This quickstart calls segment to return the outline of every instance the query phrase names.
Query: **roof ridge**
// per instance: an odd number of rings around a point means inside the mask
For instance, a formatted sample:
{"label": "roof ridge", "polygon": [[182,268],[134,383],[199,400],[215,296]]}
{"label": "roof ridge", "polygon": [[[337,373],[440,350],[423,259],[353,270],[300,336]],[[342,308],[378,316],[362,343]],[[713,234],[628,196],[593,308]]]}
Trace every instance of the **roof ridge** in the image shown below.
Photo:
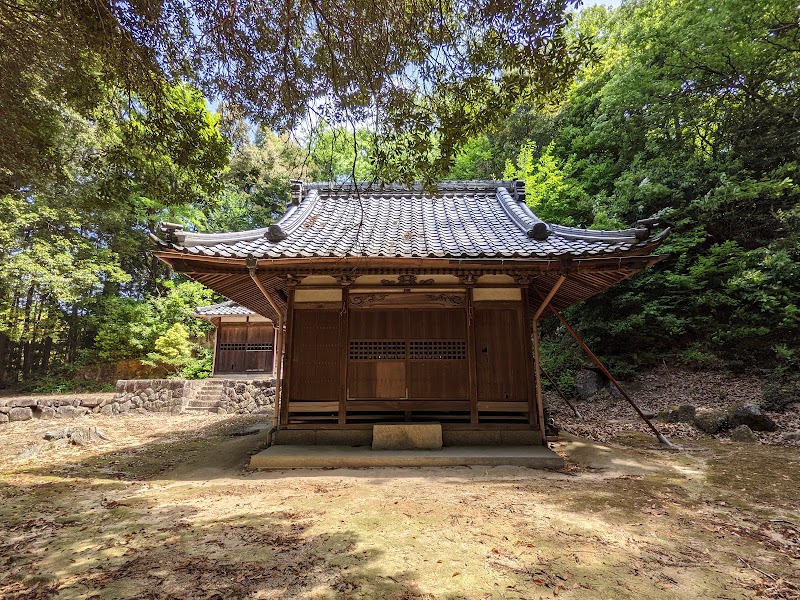
{"label": "roof ridge", "polygon": [[459,192],[494,191],[501,187],[514,188],[516,180],[449,180],[430,184],[419,181],[415,181],[408,184],[396,182],[312,182],[303,184],[304,189],[317,190],[321,192],[350,193],[356,190],[367,192],[379,191],[385,193],[390,192]]}

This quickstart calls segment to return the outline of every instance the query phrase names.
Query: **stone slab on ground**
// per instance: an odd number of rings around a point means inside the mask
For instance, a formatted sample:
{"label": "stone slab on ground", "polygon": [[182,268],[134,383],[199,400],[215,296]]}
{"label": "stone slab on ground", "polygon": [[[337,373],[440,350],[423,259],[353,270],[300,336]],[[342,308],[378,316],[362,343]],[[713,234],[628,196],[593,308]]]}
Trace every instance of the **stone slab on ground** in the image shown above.
{"label": "stone slab on ground", "polygon": [[536,468],[560,469],[564,467],[564,460],[557,454],[544,446],[470,447],[445,447],[439,450],[374,450],[364,447],[310,445],[306,446],[273,445],[269,448],[252,456],[250,462],[250,469],[342,468],[397,467],[466,466],[495,466],[506,465]]}
{"label": "stone slab on ground", "polygon": [[377,424],[373,425],[372,450],[437,450],[442,448],[442,427],[440,423],[389,423],[387,424]]}

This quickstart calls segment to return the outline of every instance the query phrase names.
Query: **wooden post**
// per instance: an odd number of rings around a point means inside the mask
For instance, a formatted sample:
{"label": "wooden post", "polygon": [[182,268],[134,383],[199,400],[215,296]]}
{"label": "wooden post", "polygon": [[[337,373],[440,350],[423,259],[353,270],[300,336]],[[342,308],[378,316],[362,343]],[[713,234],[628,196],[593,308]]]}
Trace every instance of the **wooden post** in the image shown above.
{"label": "wooden post", "polygon": [[282,424],[288,424],[288,415],[289,395],[291,392],[292,360],[293,360],[292,351],[293,342],[294,302],[295,289],[290,287],[287,306],[286,327],[286,341],[284,342],[286,347],[284,360],[286,361],[285,370],[285,385],[281,385],[281,399],[280,412]]}
{"label": "wooden post", "polygon": [[670,447],[674,447],[664,435],[658,430],[633,401],[627,393],[580,337],[572,328],[561,314],[550,306],[550,311],[555,315],[590,358],[611,382],[645,422],[660,442]]}
{"label": "wooden post", "polygon": [[275,398],[273,410],[274,416],[273,422],[275,427],[279,429],[280,423],[280,409],[282,405],[282,384],[281,384],[283,360],[284,354],[283,349],[285,337],[284,327],[285,319],[282,313],[278,313],[278,320],[273,359],[274,363],[275,389]]}
{"label": "wooden post", "polygon": [[[220,336],[218,334],[219,328],[222,326],[223,320],[219,317],[211,320],[214,325],[213,334],[212,349],[212,378],[216,373],[216,369],[217,361],[219,350],[219,340]],[[215,319],[218,323],[213,323]]]}
{"label": "wooden post", "polygon": [[541,384],[541,368],[539,346],[539,336],[537,323],[543,312],[549,305],[550,302],[566,279],[566,275],[560,275],[548,294],[542,302],[532,318],[532,335],[534,354],[535,392],[538,413],[539,427],[542,437],[543,444],[546,444],[546,437],[543,406],[543,398]]}
{"label": "wooden post", "polygon": [[467,344],[468,374],[468,397],[470,404],[470,424],[476,424],[479,422],[479,414],[477,408],[477,384],[476,361],[474,326],[473,299],[473,288],[469,286],[466,290],[467,303],[466,310]]}
{"label": "wooden post", "polygon": [[340,377],[338,394],[339,402],[339,407],[338,424],[343,427],[346,423],[348,372],[349,338],[349,294],[347,286],[342,286],[342,307],[340,315],[339,356],[339,377]]}
{"label": "wooden post", "polygon": [[532,322],[532,334],[534,354],[535,388],[537,406],[539,423],[539,428],[542,438],[542,444],[546,445],[547,442],[546,437],[543,407],[543,402],[541,386],[540,366],[539,337],[536,319],[534,318]]}
{"label": "wooden post", "polygon": [[[279,330],[279,334],[283,334],[283,328],[284,316],[279,306],[273,299],[257,275],[257,260],[253,259],[248,259],[247,266],[250,277],[278,316]],[[284,411],[282,410],[285,403],[282,397],[283,388],[282,381],[282,373],[283,357],[281,356],[278,361],[275,376],[276,380],[274,412],[275,418]],[[283,345],[283,335],[280,335],[281,339],[280,342],[281,350]],[[280,421],[274,423],[279,427]]]}

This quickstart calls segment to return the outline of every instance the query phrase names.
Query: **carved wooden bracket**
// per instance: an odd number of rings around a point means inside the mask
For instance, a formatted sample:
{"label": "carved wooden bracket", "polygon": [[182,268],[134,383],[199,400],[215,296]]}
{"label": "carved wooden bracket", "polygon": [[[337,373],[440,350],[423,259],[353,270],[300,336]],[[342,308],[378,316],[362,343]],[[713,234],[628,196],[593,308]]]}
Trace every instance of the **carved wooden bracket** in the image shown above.
{"label": "carved wooden bracket", "polygon": [[382,301],[387,298],[388,294],[371,294],[348,294],[349,303],[355,306],[368,306]]}
{"label": "carved wooden bracket", "polygon": [[464,305],[466,299],[463,294],[447,294],[444,293],[440,294],[425,294],[426,301],[443,304],[445,305],[460,306]]}
{"label": "carved wooden bracket", "polygon": [[532,280],[530,275],[526,273],[516,274],[512,275],[514,282],[518,285],[522,286],[526,286],[530,284]]}
{"label": "carved wooden bracket", "polygon": [[297,286],[302,280],[304,277],[299,278],[291,274],[287,274],[286,277],[287,285],[291,287]]}
{"label": "carved wooden bracket", "polygon": [[459,274],[458,277],[459,280],[462,285],[467,285],[471,286],[476,284],[479,276],[472,272],[464,274]]}
{"label": "carved wooden bracket", "polygon": [[418,280],[416,275],[409,274],[398,275],[398,280],[394,281],[389,279],[385,279],[380,282],[384,285],[398,285],[402,286],[419,285],[432,285],[435,281],[431,279]]}
{"label": "carved wooden bracket", "polygon": [[339,284],[346,287],[351,285],[355,282],[355,277],[348,273],[338,274],[333,276]]}

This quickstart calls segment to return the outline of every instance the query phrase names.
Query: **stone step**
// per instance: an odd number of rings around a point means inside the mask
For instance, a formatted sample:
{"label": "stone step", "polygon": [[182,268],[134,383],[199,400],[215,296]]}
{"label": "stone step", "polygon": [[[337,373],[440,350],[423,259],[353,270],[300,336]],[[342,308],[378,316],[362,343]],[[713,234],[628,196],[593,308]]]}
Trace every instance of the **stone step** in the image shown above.
{"label": "stone step", "polygon": [[194,399],[203,400],[222,400],[222,393],[213,394],[215,393],[210,393],[206,394],[204,393],[202,394],[198,394]]}
{"label": "stone step", "polygon": [[216,406],[207,407],[203,406],[187,406],[184,411],[190,412],[188,411],[195,412],[215,412],[218,407]]}
{"label": "stone step", "polygon": [[220,405],[220,400],[191,400],[188,405],[188,407],[193,408],[203,408],[216,407]]}

